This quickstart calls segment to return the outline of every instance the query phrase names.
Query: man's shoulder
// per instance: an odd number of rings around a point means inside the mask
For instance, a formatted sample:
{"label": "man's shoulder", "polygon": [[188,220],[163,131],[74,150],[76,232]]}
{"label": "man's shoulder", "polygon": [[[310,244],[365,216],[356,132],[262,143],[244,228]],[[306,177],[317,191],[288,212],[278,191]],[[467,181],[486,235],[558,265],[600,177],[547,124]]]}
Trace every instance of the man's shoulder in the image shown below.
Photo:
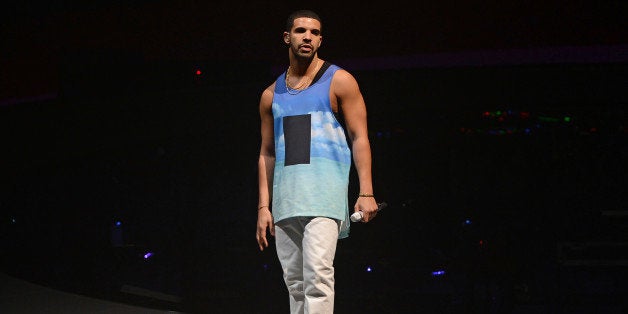
{"label": "man's shoulder", "polygon": [[355,81],[355,77],[348,71],[344,69],[339,67],[334,73],[333,77],[332,84],[339,84],[352,83]]}
{"label": "man's shoulder", "polygon": [[272,83],[262,91],[261,96],[261,103],[271,103],[274,96],[275,84],[276,83]]}
{"label": "man's shoulder", "polygon": [[262,92],[263,96],[265,94],[274,94],[274,93],[276,82],[273,82],[273,83],[267,86]]}

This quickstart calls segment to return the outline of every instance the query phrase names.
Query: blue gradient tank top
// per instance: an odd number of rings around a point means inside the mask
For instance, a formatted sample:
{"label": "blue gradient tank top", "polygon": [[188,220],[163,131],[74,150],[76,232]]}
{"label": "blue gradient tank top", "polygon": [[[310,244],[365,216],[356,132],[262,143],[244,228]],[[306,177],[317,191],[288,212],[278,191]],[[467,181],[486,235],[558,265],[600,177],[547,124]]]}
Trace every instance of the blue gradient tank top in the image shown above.
{"label": "blue gradient tank top", "polygon": [[272,208],[275,222],[295,216],[325,216],[341,221],[341,230],[339,238],[347,237],[349,232],[348,187],[351,162],[351,154],[343,128],[336,118],[332,110],[329,94],[333,75],[340,67],[326,63],[328,67],[319,79],[312,83],[307,89],[299,91],[293,90],[288,91],[285,81],[286,72],[278,77],[275,86],[272,108],[274,119],[274,134],[276,159],[274,171]]}

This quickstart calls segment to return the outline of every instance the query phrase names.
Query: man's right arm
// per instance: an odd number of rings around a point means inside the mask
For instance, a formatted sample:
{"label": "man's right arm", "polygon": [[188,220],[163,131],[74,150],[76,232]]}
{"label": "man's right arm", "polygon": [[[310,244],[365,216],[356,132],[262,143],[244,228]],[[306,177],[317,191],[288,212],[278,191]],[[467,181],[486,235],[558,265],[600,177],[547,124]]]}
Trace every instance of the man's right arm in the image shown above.
{"label": "man's right arm", "polygon": [[259,189],[257,229],[256,236],[259,247],[262,251],[268,246],[267,233],[267,229],[273,237],[274,235],[274,225],[272,219],[271,209],[272,193],[272,186],[275,158],[274,135],[274,122],[272,112],[272,104],[274,83],[263,92],[260,100],[259,109],[261,128],[261,141],[258,165],[258,185]]}

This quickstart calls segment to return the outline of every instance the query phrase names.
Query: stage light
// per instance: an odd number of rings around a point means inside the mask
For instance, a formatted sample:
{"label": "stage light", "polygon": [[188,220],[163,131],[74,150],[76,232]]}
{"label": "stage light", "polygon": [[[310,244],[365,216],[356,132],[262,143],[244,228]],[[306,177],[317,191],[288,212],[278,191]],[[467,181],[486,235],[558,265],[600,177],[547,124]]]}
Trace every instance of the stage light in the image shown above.
{"label": "stage light", "polygon": [[196,75],[199,76],[202,74],[202,71],[199,69],[198,68],[195,72]]}
{"label": "stage light", "polygon": [[125,243],[124,242],[122,223],[120,220],[115,220],[110,228],[111,229],[110,240],[112,246],[120,248],[120,247],[124,247]]}
{"label": "stage light", "polygon": [[153,256],[153,253],[151,252],[147,252],[147,253],[143,255],[144,259],[148,259]]}
{"label": "stage light", "polygon": [[11,223],[14,224],[18,223],[17,222],[17,220],[16,219],[12,217],[11,219]]}
{"label": "stage light", "polygon": [[444,270],[436,270],[436,271],[431,272],[432,276],[436,277],[445,275],[446,271]]}
{"label": "stage light", "polygon": [[471,223],[472,223],[470,219],[466,219],[464,222],[465,225],[471,225]]}
{"label": "stage light", "polygon": [[371,266],[367,266],[366,268],[366,272],[372,272],[373,270],[373,268]]}

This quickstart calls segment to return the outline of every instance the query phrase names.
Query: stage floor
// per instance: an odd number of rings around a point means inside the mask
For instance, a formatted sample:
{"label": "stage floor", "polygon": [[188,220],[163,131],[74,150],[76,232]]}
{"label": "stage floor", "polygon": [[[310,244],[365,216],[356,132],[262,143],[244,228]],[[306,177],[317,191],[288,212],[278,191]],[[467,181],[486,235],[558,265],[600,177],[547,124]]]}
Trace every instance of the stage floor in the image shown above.
{"label": "stage floor", "polygon": [[5,313],[62,313],[66,314],[77,313],[102,313],[137,314],[181,313],[182,312],[146,308],[89,297],[57,290],[31,283],[27,281],[13,277],[0,272],[0,312]]}

